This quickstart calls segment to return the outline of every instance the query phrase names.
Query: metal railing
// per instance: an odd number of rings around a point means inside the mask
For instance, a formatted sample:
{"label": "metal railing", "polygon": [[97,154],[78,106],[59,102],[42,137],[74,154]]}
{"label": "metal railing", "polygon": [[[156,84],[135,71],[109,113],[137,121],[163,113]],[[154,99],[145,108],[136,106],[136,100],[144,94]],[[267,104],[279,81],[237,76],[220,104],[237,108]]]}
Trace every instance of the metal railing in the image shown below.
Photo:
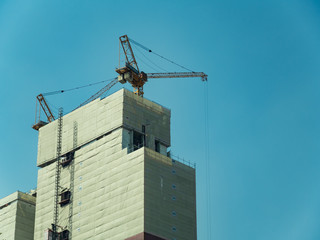
{"label": "metal railing", "polygon": [[[195,169],[196,167],[196,163],[194,163],[189,160],[187,160],[179,156],[175,155],[172,154],[170,150],[168,153],[167,151],[167,157],[171,158],[173,163],[175,163],[175,161],[182,163],[190,167]],[[140,144],[138,145],[134,145],[130,147],[128,146],[127,148],[129,153],[133,152],[145,146],[143,145],[145,144]]]}
{"label": "metal railing", "polygon": [[187,160],[178,156],[174,155],[170,152],[169,158],[170,157],[172,160],[174,164],[174,161],[177,161],[195,169],[196,167],[196,163],[194,163],[189,160]]}

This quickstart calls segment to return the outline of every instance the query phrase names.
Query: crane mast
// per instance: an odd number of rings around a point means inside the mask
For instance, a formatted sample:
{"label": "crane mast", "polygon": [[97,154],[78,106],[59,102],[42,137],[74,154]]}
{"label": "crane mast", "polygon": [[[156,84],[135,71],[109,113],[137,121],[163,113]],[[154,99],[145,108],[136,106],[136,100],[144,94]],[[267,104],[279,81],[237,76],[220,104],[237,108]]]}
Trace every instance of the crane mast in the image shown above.
{"label": "crane mast", "polygon": [[126,62],[133,67],[139,72],[139,69],[136,61],[133,52],[131,45],[127,36],[128,35],[124,35],[125,36],[121,36],[119,39],[126,57]]}

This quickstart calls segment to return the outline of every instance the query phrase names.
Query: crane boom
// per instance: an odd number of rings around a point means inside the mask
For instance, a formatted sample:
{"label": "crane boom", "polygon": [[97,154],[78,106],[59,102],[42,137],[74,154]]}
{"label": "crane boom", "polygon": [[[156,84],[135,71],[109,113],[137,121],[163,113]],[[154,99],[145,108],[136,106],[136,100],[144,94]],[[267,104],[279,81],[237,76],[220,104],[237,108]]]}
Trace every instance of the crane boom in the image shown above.
{"label": "crane boom", "polygon": [[126,58],[126,62],[137,70],[138,73],[139,71],[139,69],[137,63],[135,59],[134,53],[133,53],[131,45],[129,41],[129,39],[127,35],[122,35],[124,36],[120,36],[119,39],[121,44]]}
{"label": "crane boom", "polygon": [[202,81],[207,81],[207,77],[208,77],[205,73],[201,72],[171,72],[167,73],[147,73],[147,77],[150,78],[180,78],[197,77],[201,77],[202,79]]}
{"label": "crane boom", "polygon": [[[40,105],[47,118],[47,120],[49,123],[55,120],[55,119],[43,95],[44,94],[39,94],[36,98]],[[40,108],[38,113],[37,108],[36,106],[36,116],[35,123],[32,127],[33,129],[38,130],[40,130],[38,129],[46,124],[46,123],[40,120]],[[37,119],[38,117],[39,119]]]}
{"label": "crane boom", "polygon": [[55,121],[55,119],[45,99],[43,95],[41,94],[40,93],[37,97],[38,102],[39,100],[40,105],[42,108],[47,118],[48,122],[52,122],[54,119]]}

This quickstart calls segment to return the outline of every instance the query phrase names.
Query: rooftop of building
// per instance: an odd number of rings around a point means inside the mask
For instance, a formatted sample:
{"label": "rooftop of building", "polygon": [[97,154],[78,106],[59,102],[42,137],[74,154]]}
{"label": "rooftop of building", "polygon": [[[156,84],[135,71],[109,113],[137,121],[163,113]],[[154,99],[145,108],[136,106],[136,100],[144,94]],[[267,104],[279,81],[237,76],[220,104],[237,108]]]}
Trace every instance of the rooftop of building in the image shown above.
{"label": "rooftop of building", "polygon": [[35,190],[29,190],[31,191],[24,193],[26,192],[17,191],[1,199],[0,200],[0,210],[6,207],[19,200],[19,201],[23,201],[33,205],[37,204],[36,203]]}

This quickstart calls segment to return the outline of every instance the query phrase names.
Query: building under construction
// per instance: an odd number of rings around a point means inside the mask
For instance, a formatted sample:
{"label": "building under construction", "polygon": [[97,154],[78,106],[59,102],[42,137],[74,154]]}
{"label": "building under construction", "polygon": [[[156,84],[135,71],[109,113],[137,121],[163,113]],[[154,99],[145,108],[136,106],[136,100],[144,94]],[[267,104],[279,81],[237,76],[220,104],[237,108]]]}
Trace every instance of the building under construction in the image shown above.
{"label": "building under construction", "polygon": [[[125,65],[115,70],[120,75],[69,114],[64,115],[61,108],[57,120],[53,115],[44,97],[45,94],[39,94],[36,99],[47,118],[45,122],[40,120],[40,111],[36,110],[36,121],[32,128],[39,131],[37,166],[38,166],[37,198],[35,206],[35,198],[21,193],[14,194],[0,200],[0,237],[8,239],[63,240],[75,239],[80,240],[94,239],[109,240],[197,240],[195,168],[191,165],[183,163],[171,158],[169,148],[171,144],[170,135],[170,110],[158,104],[143,98],[143,87],[149,78],[172,78],[201,77],[202,81],[207,81],[207,75],[202,72],[195,72],[183,67],[187,72],[145,73],[139,69],[131,47],[130,41],[148,52],[174,63],[124,35],[119,38],[126,60]],[[118,82],[123,84],[127,82],[134,88],[133,92],[123,89],[105,98],[99,97]],[[26,207],[28,202],[28,217],[21,217],[20,210]],[[21,225],[21,219],[26,223]]]}
{"label": "building under construction", "polygon": [[25,193],[18,191],[4,198],[0,199],[0,240],[32,240],[34,235],[35,204],[36,204],[35,192]]}
{"label": "building under construction", "polygon": [[196,203],[195,170],[193,166],[186,165],[171,158],[167,150],[170,145],[170,110],[160,105],[139,96],[127,90],[123,89],[103,99],[97,99],[83,106],[64,116],[60,115],[59,119],[41,127],[39,131],[38,154],[37,164],[39,168],[38,174],[37,197],[34,240],[53,239],[162,239],[197,240],[196,215]]}

